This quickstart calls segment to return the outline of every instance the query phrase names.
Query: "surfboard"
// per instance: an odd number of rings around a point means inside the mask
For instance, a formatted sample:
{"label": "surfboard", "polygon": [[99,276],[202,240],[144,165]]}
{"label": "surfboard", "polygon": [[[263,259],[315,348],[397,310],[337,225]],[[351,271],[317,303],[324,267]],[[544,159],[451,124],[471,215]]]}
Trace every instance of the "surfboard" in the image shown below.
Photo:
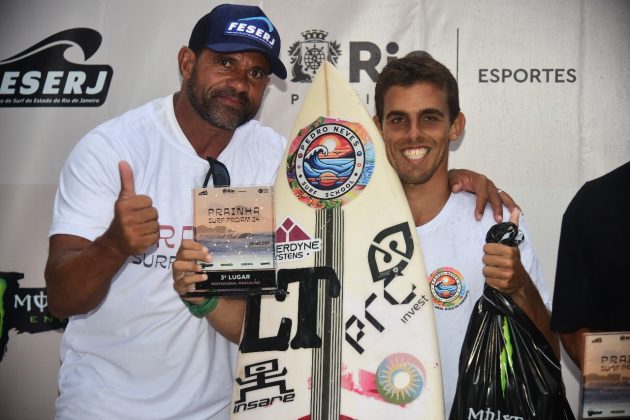
{"label": "surfboard", "polygon": [[439,419],[444,419],[441,373],[436,331],[427,278],[410,211],[398,177],[389,164],[379,132],[357,94],[332,65],[325,63],[320,68],[310,87],[296,121],[274,185],[276,274],[278,285],[287,295],[249,297],[233,386],[232,418],[237,419]]}

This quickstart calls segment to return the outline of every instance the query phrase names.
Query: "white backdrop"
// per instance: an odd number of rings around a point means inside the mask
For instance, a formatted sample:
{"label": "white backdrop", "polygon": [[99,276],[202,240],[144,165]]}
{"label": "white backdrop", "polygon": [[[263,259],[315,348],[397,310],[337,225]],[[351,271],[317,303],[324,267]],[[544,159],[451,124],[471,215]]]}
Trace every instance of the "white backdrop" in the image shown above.
{"label": "white backdrop", "polygon": [[[336,64],[373,111],[373,82],[369,73],[381,70],[389,56],[401,56],[414,49],[424,49],[448,66],[459,79],[462,109],[468,121],[465,137],[452,147],[451,167],[464,167],[483,172],[515,197],[524,209],[531,234],[550,288],[553,284],[561,216],[572,196],[585,181],[603,174],[630,160],[630,118],[630,2],[623,0],[582,1],[568,0],[545,1],[369,0],[349,2],[274,0],[242,3],[259,4],[277,26],[282,38],[282,58],[291,73],[290,48],[306,40],[302,33],[310,29],[328,32],[324,41],[336,46],[339,56]],[[4,61],[59,31],[80,27],[94,29],[102,35],[102,44],[87,61],[78,47],[67,49],[64,58],[73,63],[111,66],[113,74],[106,101],[99,107],[0,107],[0,272],[24,272],[21,287],[42,287],[51,207],[60,169],[70,150],[83,134],[99,123],[147,101],[177,91],[180,82],[176,58],[178,49],[186,43],[195,21],[218,3],[213,1],[119,0],[6,0],[0,7],[0,60]],[[0,405],[3,419],[52,419],[59,361],[58,346],[61,334],[57,331],[32,334],[10,331],[6,355],[0,364]],[[275,79],[268,89],[259,119],[287,136],[309,83],[293,82],[291,74],[285,82]],[[577,409],[578,389],[575,367],[569,362],[563,365],[571,405]],[[0,97],[11,89],[11,83],[0,85]]]}

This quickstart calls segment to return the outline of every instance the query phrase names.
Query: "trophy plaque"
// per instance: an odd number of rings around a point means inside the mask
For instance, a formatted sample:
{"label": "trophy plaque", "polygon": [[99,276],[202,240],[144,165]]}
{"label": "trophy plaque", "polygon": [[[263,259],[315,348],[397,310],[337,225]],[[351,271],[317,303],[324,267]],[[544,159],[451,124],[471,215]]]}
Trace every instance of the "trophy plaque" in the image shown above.
{"label": "trophy plaque", "polygon": [[622,331],[620,332],[604,332],[588,333],[584,335],[584,356],[582,370],[582,377],[580,418],[587,419],[597,418],[612,419],[630,418],[630,331]]}
{"label": "trophy plaque", "polygon": [[203,273],[207,274],[208,280],[197,283],[195,291],[189,292],[186,297],[200,296],[277,294],[275,271],[273,187],[268,185],[263,186],[234,186],[193,189],[194,215],[194,230],[195,240],[207,247],[212,257],[212,262],[199,262]]}

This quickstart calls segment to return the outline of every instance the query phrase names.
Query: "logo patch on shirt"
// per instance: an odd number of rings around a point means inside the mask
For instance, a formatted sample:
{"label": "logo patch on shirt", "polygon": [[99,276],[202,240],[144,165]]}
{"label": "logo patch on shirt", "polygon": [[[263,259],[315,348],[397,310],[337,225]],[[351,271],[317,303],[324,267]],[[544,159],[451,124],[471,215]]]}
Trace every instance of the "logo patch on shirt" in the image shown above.
{"label": "logo patch on shirt", "polygon": [[429,277],[429,281],[433,304],[435,308],[442,310],[449,310],[457,308],[468,297],[469,291],[463,280],[463,276],[456,269],[449,267],[442,267],[435,270]]}

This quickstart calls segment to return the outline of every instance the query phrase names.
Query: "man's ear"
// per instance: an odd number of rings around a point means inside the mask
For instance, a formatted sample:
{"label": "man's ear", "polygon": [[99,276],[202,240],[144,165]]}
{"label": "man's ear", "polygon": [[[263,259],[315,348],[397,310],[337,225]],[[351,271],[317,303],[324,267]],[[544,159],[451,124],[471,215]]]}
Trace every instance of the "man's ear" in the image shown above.
{"label": "man's ear", "polygon": [[449,141],[454,141],[459,139],[463,132],[465,127],[466,121],[464,114],[460,112],[455,119],[451,125],[448,136],[449,136]]}
{"label": "man's ear", "polygon": [[378,130],[382,137],[383,133],[380,119],[379,119],[377,115],[373,116],[373,120]]}
{"label": "man's ear", "polygon": [[191,49],[185,46],[179,50],[178,57],[178,62],[180,73],[184,80],[189,79],[194,67],[197,58],[195,52]]}

